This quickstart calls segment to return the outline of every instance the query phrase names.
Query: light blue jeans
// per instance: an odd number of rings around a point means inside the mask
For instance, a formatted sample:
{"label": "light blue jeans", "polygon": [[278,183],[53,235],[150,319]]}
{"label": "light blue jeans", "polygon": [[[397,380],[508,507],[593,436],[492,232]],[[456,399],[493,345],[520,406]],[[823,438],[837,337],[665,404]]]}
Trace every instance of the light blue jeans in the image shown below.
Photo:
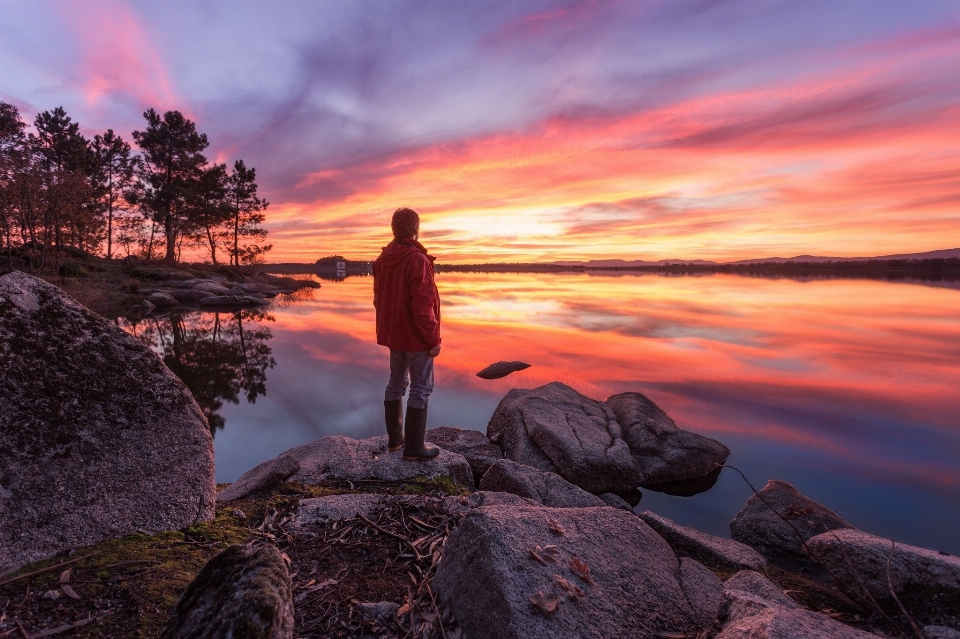
{"label": "light blue jeans", "polygon": [[433,358],[429,356],[429,351],[409,352],[400,352],[390,349],[390,378],[385,391],[385,401],[393,401],[401,399],[404,395],[409,383],[410,391],[408,402],[409,407],[420,409],[426,409],[434,386],[434,373]]}

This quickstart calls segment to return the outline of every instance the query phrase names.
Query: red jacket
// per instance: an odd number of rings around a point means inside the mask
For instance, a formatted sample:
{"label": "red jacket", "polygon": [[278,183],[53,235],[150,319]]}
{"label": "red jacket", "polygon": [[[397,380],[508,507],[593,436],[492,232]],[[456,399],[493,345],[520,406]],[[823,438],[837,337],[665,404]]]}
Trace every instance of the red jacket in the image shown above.
{"label": "red jacket", "polygon": [[440,309],[439,294],[434,281],[433,256],[428,255],[426,250],[416,239],[393,240],[383,251],[373,264],[377,343],[402,352],[412,352],[429,350],[440,344]]}

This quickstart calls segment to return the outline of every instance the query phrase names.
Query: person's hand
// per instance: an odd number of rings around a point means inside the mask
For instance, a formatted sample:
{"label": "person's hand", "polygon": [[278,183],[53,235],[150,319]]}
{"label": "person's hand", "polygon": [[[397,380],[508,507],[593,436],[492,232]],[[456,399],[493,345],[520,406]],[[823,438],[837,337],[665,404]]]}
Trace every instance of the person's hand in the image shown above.
{"label": "person's hand", "polygon": [[436,357],[440,354],[441,347],[442,346],[438,345],[434,347],[429,351],[429,356],[432,357]]}

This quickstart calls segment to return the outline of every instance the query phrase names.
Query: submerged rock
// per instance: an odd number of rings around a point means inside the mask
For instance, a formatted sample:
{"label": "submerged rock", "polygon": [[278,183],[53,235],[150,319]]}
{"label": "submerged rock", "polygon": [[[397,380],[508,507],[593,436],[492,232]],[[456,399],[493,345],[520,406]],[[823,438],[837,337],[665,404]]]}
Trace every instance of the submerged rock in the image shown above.
{"label": "submerged rock", "polygon": [[488,506],[470,511],[448,540],[432,587],[439,600],[450,606],[466,636],[509,638],[548,637],[606,638],[611,637],[654,637],[659,633],[679,633],[693,636],[714,623],[722,585],[717,578],[691,560],[683,566],[666,542],[636,516],[613,508],[567,508]]}
{"label": "submerged rock", "polygon": [[207,422],[186,386],[168,370],[154,352],[110,322],[83,307],[54,286],[18,271],[0,277],[0,506],[0,571],[49,557],[65,550],[144,529],[161,530],[177,529],[214,518],[215,497],[213,446]]}
{"label": "submerged rock", "polygon": [[275,546],[266,544],[253,546],[233,545],[211,559],[189,585],[178,602],[170,619],[159,639],[220,639],[228,637],[247,639],[292,639],[294,628],[294,609],[292,597],[292,586],[285,561]]}
{"label": "submerged rock", "polygon": [[[672,494],[695,494],[702,491],[702,487],[690,481],[714,475],[711,481],[704,482],[707,488],[711,487],[719,474],[718,465],[724,463],[731,451],[718,441],[680,428],[658,405],[640,393],[628,392],[612,396],[604,402],[609,406],[623,430],[623,437],[639,467],[642,475],[639,486]],[[670,486],[682,481],[686,486]]]}
{"label": "submerged rock", "polygon": [[292,449],[286,452],[300,463],[301,469],[291,478],[296,481],[315,483],[328,479],[360,480],[373,479],[393,481],[413,479],[417,477],[449,477],[462,486],[473,487],[473,473],[468,463],[461,455],[441,449],[440,456],[428,461],[404,461],[400,452],[388,453],[386,436],[357,440],[335,434]]}
{"label": "submerged rock", "polygon": [[501,444],[506,458],[545,471],[557,473],[572,483],[592,493],[623,492],[636,488],[640,480],[640,471],[622,435],[622,429],[607,405],[584,396],[562,383],[555,382],[530,390],[512,390],[501,400],[488,424],[487,437]]}
{"label": "submerged rock", "polygon": [[206,297],[199,300],[200,304],[205,307],[228,308],[241,308],[253,306],[261,306],[269,304],[269,300],[251,295],[217,295],[210,297]]}
{"label": "submerged rock", "polygon": [[543,471],[508,460],[498,460],[481,479],[478,487],[482,490],[511,493],[534,500],[546,506],[555,507],[602,507],[607,504],[601,499],[568,482],[557,474]]}
{"label": "submerged rock", "polygon": [[524,370],[530,367],[530,364],[519,361],[500,361],[486,367],[480,371],[476,373],[477,377],[490,380],[502,378],[512,373]]}
{"label": "submerged rock", "polygon": [[276,458],[263,462],[244,474],[235,482],[228,486],[217,495],[217,501],[222,502],[240,499],[256,491],[272,488],[290,477],[300,470],[300,463],[293,457],[285,453]]}
{"label": "submerged rock", "polygon": [[760,497],[752,494],[745,506],[730,523],[731,538],[754,548],[768,559],[779,562],[808,564],[808,560],[803,550],[798,531],[804,542],[821,533],[839,529],[854,528],[838,515],[826,507],[803,495],[793,485],[781,480],[770,480],[760,492]]}
{"label": "submerged rock", "polygon": [[462,455],[470,465],[473,472],[475,484],[479,484],[480,479],[496,461],[503,458],[503,451],[499,445],[490,441],[482,432],[452,427],[443,426],[426,431],[426,440],[449,451]]}

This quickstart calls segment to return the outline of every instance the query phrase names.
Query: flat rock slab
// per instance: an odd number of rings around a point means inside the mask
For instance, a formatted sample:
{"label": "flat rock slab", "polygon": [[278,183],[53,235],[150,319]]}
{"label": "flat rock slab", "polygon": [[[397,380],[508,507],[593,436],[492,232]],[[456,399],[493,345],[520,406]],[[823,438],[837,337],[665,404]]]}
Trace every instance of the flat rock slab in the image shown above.
{"label": "flat rock slab", "polygon": [[193,285],[193,290],[204,291],[219,296],[225,295],[230,289],[224,286],[220,283],[207,280],[198,282]]}
{"label": "flat rock slab", "polygon": [[609,492],[619,493],[635,489],[640,481],[640,470],[622,436],[622,430],[611,410],[604,404],[584,396],[563,383],[554,382],[531,390],[511,390],[499,403],[488,425],[487,436],[502,446],[505,458],[546,471],[557,473],[570,482],[594,494]]}
{"label": "flat rock slab", "polygon": [[369,517],[385,504],[393,503],[397,501],[409,501],[409,496],[390,496],[373,493],[350,493],[323,497],[303,499],[299,502],[296,512],[289,528],[294,530],[309,525],[340,521],[352,519],[359,514]]}
{"label": "flat rock slab", "polygon": [[443,426],[426,431],[426,440],[444,449],[462,455],[469,463],[473,472],[475,484],[479,484],[480,479],[496,461],[503,458],[502,448],[497,444],[490,441],[482,432],[452,427]]}
{"label": "flat rock slab", "polygon": [[0,571],[52,556],[64,550],[135,532],[139,528],[158,530],[178,529],[214,518],[215,492],[213,444],[206,418],[183,383],[167,369],[154,352],[110,322],[88,310],[50,284],[18,271],[0,277],[0,490]]}
{"label": "flat rock slab", "polygon": [[215,296],[215,294],[206,291],[187,289],[175,289],[168,294],[181,303],[199,302],[201,300],[206,298]]}
{"label": "flat rock slab", "polygon": [[720,611],[720,618],[723,623],[723,630],[717,635],[716,639],[823,639],[828,637],[832,639],[877,639],[875,635],[847,626],[826,615],[805,610],[798,605],[764,576],[753,571],[741,571],[726,581]]}
{"label": "flat rock slab", "polygon": [[[792,484],[779,480],[770,480],[760,492],[762,499],[753,494],[730,524],[731,538],[751,546],[772,561],[809,563],[794,527],[805,541],[824,532],[840,529],[853,528],[838,515],[826,507],[803,495]],[[786,518],[790,523],[785,522],[781,517]]]}
{"label": "flat rock slab", "polygon": [[707,566],[726,571],[755,570],[763,570],[767,564],[767,560],[751,547],[731,539],[716,537],[676,523],[649,511],[645,511],[638,516],[662,536],[678,556],[693,558]]}
{"label": "flat rock slab", "polygon": [[486,367],[480,371],[476,373],[477,377],[490,380],[502,378],[512,373],[524,370],[532,365],[519,361],[500,361]]}
{"label": "flat rock slab", "polygon": [[482,490],[510,493],[533,500],[549,507],[603,507],[607,504],[601,499],[568,482],[557,474],[543,471],[508,460],[503,459],[496,462],[481,479],[478,487]]}
{"label": "flat rock slab", "polygon": [[414,479],[418,477],[449,477],[462,486],[473,487],[473,474],[469,464],[463,456],[441,449],[439,457],[428,461],[403,461],[401,452],[388,453],[386,436],[358,440],[338,435],[325,437],[285,452],[300,462],[301,470],[290,479],[307,483],[318,483],[328,479],[359,480],[371,479],[392,481]]}
{"label": "flat rock slab", "polygon": [[285,561],[275,546],[266,544],[254,546],[233,545],[211,559],[189,585],[178,602],[169,621],[159,639],[218,639],[229,637],[248,639],[292,639],[294,627],[294,609],[292,597],[292,586]]}
{"label": "flat rock slab", "polygon": [[604,493],[597,496],[608,506],[617,508],[631,512],[633,512],[632,506],[620,496],[612,493]]}
{"label": "flat rock slab", "polygon": [[680,428],[658,405],[640,393],[628,392],[612,396],[604,402],[612,411],[623,430],[623,436],[640,468],[641,474],[640,486],[656,490],[670,484],[706,477],[716,473],[718,465],[723,463],[730,454],[730,450],[718,441]]}
{"label": "flat rock slab", "polygon": [[440,498],[404,495],[389,495],[370,493],[352,493],[305,499],[300,501],[290,527],[294,530],[313,524],[335,522],[353,519],[359,514],[369,517],[374,517],[380,508],[396,503],[410,503],[425,501],[452,514],[464,514],[478,507],[495,505],[502,506],[538,506],[537,502],[510,494],[487,491],[479,491],[466,496],[452,496]]}
{"label": "flat rock slab", "polygon": [[147,300],[156,307],[161,308],[168,308],[178,306],[179,302],[175,297],[170,294],[163,292],[153,292],[148,296]]}
{"label": "flat rock slab", "polygon": [[447,541],[432,587],[439,600],[448,604],[468,637],[535,639],[562,637],[595,638],[624,637],[651,639],[660,633],[673,632],[695,635],[716,617],[722,584],[709,571],[699,572],[692,563],[681,573],[681,564],[664,540],[636,516],[613,508],[568,508],[485,506],[469,512]]}
{"label": "flat rock slab", "polygon": [[960,557],[899,543],[854,529],[839,529],[808,539],[808,549],[829,566],[843,584],[855,589],[850,595],[863,597],[857,584],[862,583],[875,599],[884,600],[892,598],[888,581],[888,559],[890,581],[896,594],[900,594],[908,585],[931,589],[936,592],[960,594]]}
{"label": "flat rock slab", "polygon": [[263,462],[244,474],[235,482],[231,484],[217,494],[216,502],[222,502],[240,499],[256,491],[272,488],[292,476],[300,470],[300,465],[296,458],[286,454],[282,454],[276,458]]}

